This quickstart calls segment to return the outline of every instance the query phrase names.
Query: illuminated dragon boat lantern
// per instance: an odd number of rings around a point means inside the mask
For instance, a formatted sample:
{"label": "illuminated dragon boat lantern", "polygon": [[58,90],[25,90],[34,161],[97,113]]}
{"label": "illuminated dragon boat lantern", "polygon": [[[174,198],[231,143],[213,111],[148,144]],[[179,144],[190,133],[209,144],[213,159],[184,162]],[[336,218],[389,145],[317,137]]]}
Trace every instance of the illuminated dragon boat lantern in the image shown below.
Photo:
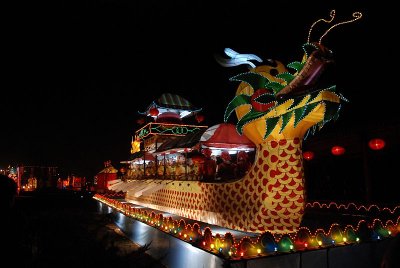
{"label": "illuminated dragon boat lantern", "polygon": [[347,101],[341,94],[336,92],[335,86],[318,89],[318,79],[332,60],[332,53],[320,42],[329,31],[339,25],[349,23],[360,19],[362,14],[358,12],[353,13],[353,19],[332,25],[320,38],[318,42],[310,42],[311,29],[319,22],[331,23],[336,15],[332,10],[329,20],[321,19],[314,22],[309,31],[307,43],[302,46],[306,54],[301,61],[288,64],[287,68],[294,69],[293,73],[289,72],[283,64],[277,61],[271,61],[271,65],[255,66],[250,60],[263,61],[253,54],[240,54],[230,49],[224,50],[231,59],[217,59],[223,66],[234,66],[247,63],[251,69],[230,79],[241,82],[232,101],[228,105],[224,116],[225,122],[234,111],[238,119],[236,127],[238,132],[251,140],[257,147],[257,152],[253,166],[244,178],[236,181],[221,183],[190,182],[182,184],[169,184],[151,195],[137,197],[127,192],[127,199],[152,208],[166,211],[186,217],[238,230],[257,232],[287,233],[296,231],[300,225],[304,212],[305,205],[303,163],[301,147],[303,139],[309,132],[313,133],[326,123],[337,118],[342,102]]}

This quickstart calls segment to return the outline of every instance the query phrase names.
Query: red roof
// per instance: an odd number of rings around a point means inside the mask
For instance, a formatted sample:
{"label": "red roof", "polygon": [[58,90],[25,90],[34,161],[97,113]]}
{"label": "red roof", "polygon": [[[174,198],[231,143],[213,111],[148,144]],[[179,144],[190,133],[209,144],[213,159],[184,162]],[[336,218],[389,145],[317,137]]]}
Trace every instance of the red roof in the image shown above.
{"label": "red roof", "polygon": [[238,133],[236,129],[235,125],[227,123],[222,123],[211,127],[205,131],[200,140],[201,144],[210,147],[231,149],[235,148],[240,149],[252,148],[256,148],[255,144],[251,141],[245,136]]}

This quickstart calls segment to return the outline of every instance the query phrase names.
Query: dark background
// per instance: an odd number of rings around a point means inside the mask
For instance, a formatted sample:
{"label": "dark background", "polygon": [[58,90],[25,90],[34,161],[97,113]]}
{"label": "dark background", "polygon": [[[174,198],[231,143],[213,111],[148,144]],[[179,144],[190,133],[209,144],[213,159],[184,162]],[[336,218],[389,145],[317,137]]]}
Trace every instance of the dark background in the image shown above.
{"label": "dark background", "polygon": [[[1,102],[0,167],[10,164],[41,165],[55,165],[67,172],[92,177],[103,168],[103,161],[110,160],[115,164],[129,158],[131,138],[137,128],[138,110],[142,111],[155,99],[164,93],[174,93],[186,98],[196,106],[203,108],[204,124],[210,126],[222,122],[225,108],[234,95],[238,83],[228,81],[231,76],[248,70],[244,65],[233,68],[223,68],[215,62],[214,54],[223,55],[223,49],[229,47],[241,53],[253,53],[264,59],[277,59],[286,64],[302,58],[301,45],[306,42],[309,27],[316,19],[329,17],[330,10],[336,9],[337,21],[348,20],[354,11],[362,11],[363,19],[351,24],[340,26],[328,34],[323,43],[335,52],[335,64],[331,72],[332,82],[350,102],[343,108],[339,120],[322,130],[321,134],[353,128],[393,125],[398,119],[396,61],[398,57],[397,46],[393,39],[396,32],[394,28],[394,12],[387,8],[386,1],[347,1],[341,5],[330,1],[240,1],[109,1],[15,1],[6,8],[5,34],[3,38],[5,61]],[[327,29],[324,23],[317,25],[312,36],[315,41]],[[338,140],[344,135],[337,135]]]}

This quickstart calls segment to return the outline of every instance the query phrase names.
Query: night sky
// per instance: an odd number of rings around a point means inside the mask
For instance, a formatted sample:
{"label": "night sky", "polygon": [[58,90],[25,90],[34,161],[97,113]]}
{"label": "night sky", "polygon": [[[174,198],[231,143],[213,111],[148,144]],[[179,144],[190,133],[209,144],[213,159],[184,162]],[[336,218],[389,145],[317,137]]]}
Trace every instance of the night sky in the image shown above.
{"label": "night sky", "polygon": [[[306,42],[309,26],[318,18],[329,18],[329,10],[336,9],[337,21],[348,20],[354,10],[363,12],[363,18],[355,23],[338,27],[328,34],[323,43],[335,53],[335,64],[331,71],[332,82],[350,102],[343,109],[338,122],[338,127],[366,124],[380,124],[396,120],[397,102],[393,96],[398,89],[395,62],[399,57],[393,40],[394,21],[383,1],[347,1],[341,5],[332,4],[328,1],[306,1],[295,3],[291,1],[155,1],[92,0],[88,1],[45,1],[13,2],[6,11],[5,32],[3,54],[6,58],[0,108],[1,112],[0,167],[11,164],[58,166],[63,170],[92,178],[103,166],[103,161],[110,160],[115,164],[129,158],[131,138],[137,128],[138,111],[143,111],[152,101],[164,93],[178,94],[204,110],[204,124],[210,126],[222,122],[225,108],[234,95],[238,83],[228,81],[230,77],[248,70],[244,65],[232,68],[225,68],[217,64],[213,54],[223,55],[223,49],[229,47],[241,53],[253,53],[264,59],[272,58],[287,63],[302,59],[301,45]],[[312,36],[315,40],[328,28],[322,23],[317,25]]]}

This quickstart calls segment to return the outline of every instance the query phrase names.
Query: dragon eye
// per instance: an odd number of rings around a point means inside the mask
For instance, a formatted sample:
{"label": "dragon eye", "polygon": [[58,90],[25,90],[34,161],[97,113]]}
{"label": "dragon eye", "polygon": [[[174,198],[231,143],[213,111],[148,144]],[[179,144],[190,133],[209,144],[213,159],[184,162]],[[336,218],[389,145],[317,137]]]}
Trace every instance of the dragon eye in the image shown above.
{"label": "dragon eye", "polygon": [[269,71],[270,75],[275,76],[279,73],[277,69],[272,69]]}

